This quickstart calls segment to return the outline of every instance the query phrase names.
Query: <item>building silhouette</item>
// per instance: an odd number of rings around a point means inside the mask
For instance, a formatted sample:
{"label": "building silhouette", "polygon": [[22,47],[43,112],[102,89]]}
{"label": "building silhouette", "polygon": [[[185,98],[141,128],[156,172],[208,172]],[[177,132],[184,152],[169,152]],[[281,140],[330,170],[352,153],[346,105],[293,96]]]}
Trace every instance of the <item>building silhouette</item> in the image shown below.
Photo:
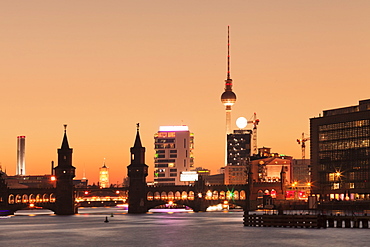
{"label": "building silhouette", "polygon": [[310,119],[311,156],[312,176],[312,193],[316,195],[318,199],[325,200],[347,200],[370,199],[370,99],[359,101],[358,105],[328,110],[323,111],[323,116]]}
{"label": "building silhouette", "polygon": [[182,185],[186,183],[180,180],[180,176],[181,172],[193,170],[194,164],[193,152],[194,146],[194,135],[189,130],[188,126],[161,126],[159,130],[155,135],[154,139],[155,145],[155,154],[154,163],[155,167],[154,174],[154,182],[158,184],[167,185]]}

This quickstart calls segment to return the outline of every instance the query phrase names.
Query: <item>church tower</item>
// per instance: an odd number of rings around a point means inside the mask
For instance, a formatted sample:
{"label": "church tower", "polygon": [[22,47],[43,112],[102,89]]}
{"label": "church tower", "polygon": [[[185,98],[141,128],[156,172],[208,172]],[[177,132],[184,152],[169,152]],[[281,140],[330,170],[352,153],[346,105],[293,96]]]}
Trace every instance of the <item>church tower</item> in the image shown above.
{"label": "church tower", "polygon": [[67,125],[64,125],[64,135],[61,147],[58,151],[58,166],[54,168],[55,172],[56,180],[56,206],[55,213],[58,215],[71,215],[77,213],[77,208],[75,204],[75,198],[73,180],[75,176],[75,168],[72,164],[72,155],[73,149],[69,147],[66,131]]}
{"label": "church tower", "polygon": [[148,174],[148,167],[145,163],[145,147],[142,147],[139,131],[139,124],[137,124],[137,131],[134,146],[130,148],[131,156],[131,163],[128,167],[129,186],[128,205],[129,203],[128,209],[128,213],[146,213],[147,209],[145,205],[146,199],[146,178]]}

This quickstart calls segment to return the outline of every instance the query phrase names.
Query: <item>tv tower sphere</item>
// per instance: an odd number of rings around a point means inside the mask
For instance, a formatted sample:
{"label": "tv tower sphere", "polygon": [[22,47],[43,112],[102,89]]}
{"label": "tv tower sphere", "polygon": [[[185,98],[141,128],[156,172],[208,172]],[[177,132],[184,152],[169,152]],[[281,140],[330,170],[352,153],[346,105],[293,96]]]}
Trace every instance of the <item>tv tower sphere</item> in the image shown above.
{"label": "tv tower sphere", "polygon": [[234,92],[232,91],[226,91],[222,93],[221,97],[221,101],[226,107],[229,106],[233,106],[236,101],[236,96]]}

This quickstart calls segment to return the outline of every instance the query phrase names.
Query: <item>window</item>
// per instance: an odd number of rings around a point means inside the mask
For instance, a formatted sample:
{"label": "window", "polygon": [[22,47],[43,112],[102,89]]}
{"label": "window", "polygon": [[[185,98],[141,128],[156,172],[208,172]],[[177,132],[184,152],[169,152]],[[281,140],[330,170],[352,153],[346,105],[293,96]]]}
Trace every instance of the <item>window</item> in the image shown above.
{"label": "window", "polygon": [[336,190],[340,188],[340,187],[339,183],[334,183],[333,185],[333,189]]}
{"label": "window", "polygon": [[176,177],[177,175],[177,173],[170,173],[170,177]]}
{"label": "window", "polygon": [[177,158],[177,154],[170,154],[170,158]]}

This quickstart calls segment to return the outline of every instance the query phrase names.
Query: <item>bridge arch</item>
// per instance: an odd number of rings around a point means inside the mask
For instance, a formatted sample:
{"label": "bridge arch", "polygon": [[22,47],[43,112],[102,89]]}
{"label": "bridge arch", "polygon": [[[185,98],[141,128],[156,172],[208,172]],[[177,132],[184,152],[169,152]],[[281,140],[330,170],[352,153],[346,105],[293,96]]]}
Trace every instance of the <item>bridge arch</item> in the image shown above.
{"label": "bridge arch", "polygon": [[153,198],[153,192],[149,191],[147,194],[147,200],[149,201],[153,201],[154,196]]}
{"label": "bridge arch", "polygon": [[14,204],[15,200],[14,199],[14,195],[12,194],[10,194],[8,198],[8,204]]}
{"label": "bridge arch", "polygon": [[35,200],[35,195],[34,194],[30,194],[29,197],[29,203],[35,203],[36,199]]}
{"label": "bridge arch", "polygon": [[36,197],[36,203],[42,202],[42,198],[40,194],[37,194]]}
{"label": "bridge arch", "polygon": [[239,191],[235,190],[237,191],[234,191],[233,195],[233,199],[235,200],[239,200]]}
{"label": "bridge arch", "polygon": [[241,201],[242,200],[246,200],[246,193],[243,189],[242,191],[241,189],[239,197]]}
{"label": "bridge arch", "polygon": [[54,193],[51,193],[50,196],[50,202],[53,203],[57,200],[56,199]]}
{"label": "bridge arch", "polygon": [[258,190],[257,194],[257,198],[263,198],[264,193],[263,192],[262,190]]}
{"label": "bridge arch", "polygon": [[22,196],[19,194],[18,193],[15,197],[15,203],[18,204],[22,202]]}
{"label": "bridge arch", "polygon": [[212,200],[213,194],[211,190],[209,190],[206,192],[205,199],[208,200]]}
{"label": "bridge arch", "polygon": [[212,195],[213,193],[212,198],[214,200],[218,200],[219,196],[218,190],[217,192],[216,190],[214,191],[213,191]]}
{"label": "bridge arch", "polygon": [[174,200],[174,194],[171,190],[169,193],[168,191],[168,200],[172,200],[170,201]]}
{"label": "bridge arch", "polygon": [[232,200],[233,198],[233,192],[232,192],[228,190],[226,193],[226,199],[228,200]]}
{"label": "bridge arch", "polygon": [[48,202],[49,200],[49,195],[45,193],[44,195],[43,193],[42,200],[44,202]]}
{"label": "bridge arch", "polygon": [[167,200],[167,193],[164,191],[162,191],[161,194],[161,200]]}
{"label": "bridge arch", "polygon": [[224,200],[225,198],[225,192],[224,191],[220,191],[219,195],[219,199]]}
{"label": "bridge arch", "polygon": [[188,195],[186,191],[183,191],[181,195],[181,199],[184,200],[186,200],[188,197]]}
{"label": "bridge arch", "polygon": [[181,200],[181,193],[178,191],[176,191],[175,194],[175,200]]}
{"label": "bridge arch", "polygon": [[154,194],[154,200],[160,200],[161,197],[159,192],[157,190]]}
{"label": "bridge arch", "polygon": [[23,194],[22,197],[22,203],[28,203],[28,195],[27,194]]}
{"label": "bridge arch", "polygon": [[189,201],[190,200],[194,200],[194,192],[193,191],[189,191],[188,196]]}

